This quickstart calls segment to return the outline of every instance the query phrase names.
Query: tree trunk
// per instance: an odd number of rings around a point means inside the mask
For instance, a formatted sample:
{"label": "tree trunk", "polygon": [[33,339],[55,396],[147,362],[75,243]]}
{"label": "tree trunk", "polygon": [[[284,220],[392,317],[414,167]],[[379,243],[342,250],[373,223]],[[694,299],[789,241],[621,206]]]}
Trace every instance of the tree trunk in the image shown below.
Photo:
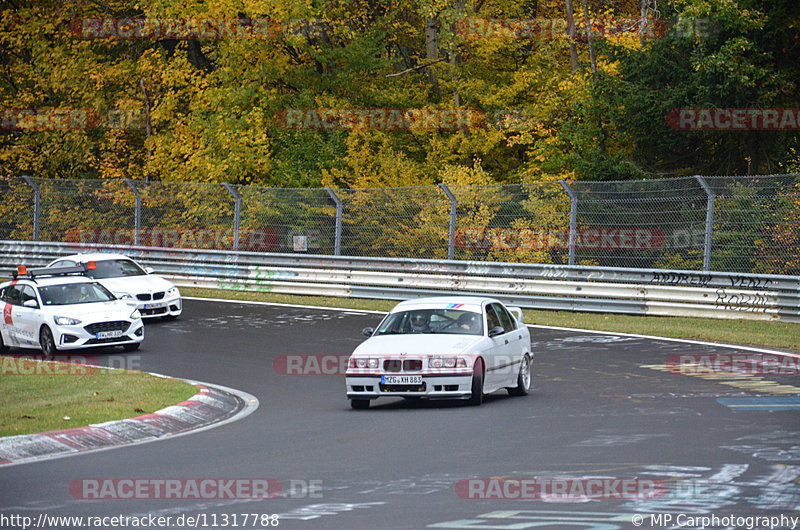
{"label": "tree trunk", "polygon": [[145,109],[146,142],[147,158],[145,169],[145,183],[149,183],[150,171],[150,163],[152,155],[152,149],[150,145],[151,134],[152,132],[150,106],[149,97],[145,86],[145,82],[144,78],[140,78],[140,84],[143,94]]}
{"label": "tree trunk", "polygon": [[[438,27],[436,18],[425,18],[425,25],[426,49],[426,56],[428,61],[435,61],[439,59],[438,37]],[[433,87],[435,96],[437,100],[441,99],[441,93],[437,77],[433,69],[429,67],[428,72],[430,81]]]}
{"label": "tree trunk", "polygon": [[566,0],[566,10],[568,27],[571,68],[572,74],[576,74],[578,69],[578,58],[575,37],[576,30],[575,27],[574,15],[573,0]]}
{"label": "tree trunk", "polygon": [[584,17],[585,21],[584,20],[586,31],[587,39],[590,55],[590,60],[591,68],[594,80],[596,80],[596,75],[597,71],[595,51],[591,33],[591,27],[588,8],[588,0],[582,0]]}

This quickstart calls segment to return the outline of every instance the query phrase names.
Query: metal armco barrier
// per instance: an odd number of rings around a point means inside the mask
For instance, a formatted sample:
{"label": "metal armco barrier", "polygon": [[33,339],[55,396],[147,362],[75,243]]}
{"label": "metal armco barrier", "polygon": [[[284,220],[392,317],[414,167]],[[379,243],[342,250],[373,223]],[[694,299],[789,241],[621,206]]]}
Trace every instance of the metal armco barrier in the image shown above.
{"label": "metal armco barrier", "polygon": [[179,286],[269,292],[290,294],[385,299],[402,299],[439,294],[463,294],[490,295],[513,305],[537,309],[600,312],[642,315],[701,317],[779,321],[800,323],[800,277],[689,271],[415,259],[363,258],[334,256],[197,250],[127,246],[118,247],[87,244],[10,241],[0,241],[0,269],[11,269],[18,265],[41,266],[58,257],[81,252],[117,252],[126,254],[172,280]]}

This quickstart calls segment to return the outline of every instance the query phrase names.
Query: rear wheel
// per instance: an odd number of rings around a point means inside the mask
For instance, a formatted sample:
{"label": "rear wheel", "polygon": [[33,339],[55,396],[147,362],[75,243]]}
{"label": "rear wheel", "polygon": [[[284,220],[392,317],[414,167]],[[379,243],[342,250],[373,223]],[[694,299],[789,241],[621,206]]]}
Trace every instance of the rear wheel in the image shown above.
{"label": "rear wheel", "polygon": [[54,338],[52,332],[49,327],[43,326],[40,331],[40,335],[39,340],[40,346],[45,356],[53,356],[57,354],[57,350]]}
{"label": "rear wheel", "polygon": [[517,386],[515,387],[508,388],[508,393],[512,396],[524,396],[529,394],[531,382],[530,363],[530,359],[526,353],[521,361],[520,368],[517,379]]}
{"label": "rear wheel", "polygon": [[355,409],[360,410],[368,409],[370,404],[370,400],[366,399],[350,399],[351,408]]}
{"label": "rear wheel", "polygon": [[475,364],[473,372],[471,390],[472,394],[468,402],[470,406],[478,406],[482,404],[484,395],[483,392],[483,385],[484,379],[483,364],[480,359],[475,362]]}
{"label": "rear wheel", "polygon": [[1,331],[0,333],[0,354],[4,354],[8,352],[9,350],[8,346],[5,345],[3,340],[2,333]]}

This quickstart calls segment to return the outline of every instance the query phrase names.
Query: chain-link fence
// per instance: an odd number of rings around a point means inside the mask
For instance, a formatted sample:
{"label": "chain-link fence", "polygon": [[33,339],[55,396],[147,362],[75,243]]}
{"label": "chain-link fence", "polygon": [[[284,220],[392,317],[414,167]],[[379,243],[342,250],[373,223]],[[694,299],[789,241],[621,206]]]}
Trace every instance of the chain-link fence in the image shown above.
{"label": "chain-link fence", "polygon": [[696,177],[610,182],[550,182],[485,186],[449,185],[370,189],[289,189],[219,184],[145,182],[126,180],[49,180],[26,177],[0,177],[0,239],[32,240],[269,252],[299,252],[330,255],[406,257],[649,268],[689,269],[800,275],[800,174],[751,177]]}

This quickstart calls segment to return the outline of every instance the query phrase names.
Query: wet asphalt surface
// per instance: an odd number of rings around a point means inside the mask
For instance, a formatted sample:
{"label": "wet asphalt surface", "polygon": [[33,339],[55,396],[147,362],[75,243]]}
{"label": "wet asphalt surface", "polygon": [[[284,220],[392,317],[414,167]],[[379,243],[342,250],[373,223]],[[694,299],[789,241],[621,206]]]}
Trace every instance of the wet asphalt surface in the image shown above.
{"label": "wet asphalt surface", "polygon": [[[172,517],[172,528],[194,527],[184,518],[196,516],[196,527],[273,528],[276,521],[260,515],[277,515],[278,528],[634,528],[637,514],[644,517],[642,528],[699,527],[697,516],[797,516],[800,509],[800,410],[753,410],[735,405],[741,398],[759,398],[755,403],[800,396],[798,376],[707,378],[673,373],[663,368],[672,355],[737,353],[722,347],[602,334],[531,328],[534,390],[529,396],[512,398],[503,391],[489,396],[481,407],[470,407],[461,402],[410,402],[386,397],[366,411],[350,410],[342,375],[313,375],[326,369],[304,366],[309,375],[285,375],[279,358],[286,355],[347,355],[362,341],[361,328],[377,325],[381,315],[357,312],[187,300],[179,320],[147,323],[145,342],[138,352],[105,351],[95,354],[103,362],[236,388],[256,396],[260,408],[242,420],[218,428],[152,443],[0,469],[0,516],[87,516]],[[271,479],[281,484],[282,495],[269,501],[240,498],[86,500],[75,494],[74,483],[87,479]],[[516,500],[514,486],[533,479],[550,488]],[[603,494],[579,495],[598,477],[608,489]],[[636,485],[638,493],[620,494],[613,481]],[[554,484],[567,484],[568,492],[552,490]],[[673,519],[651,518],[651,514],[670,514]],[[507,491],[490,489],[508,483]]]}

